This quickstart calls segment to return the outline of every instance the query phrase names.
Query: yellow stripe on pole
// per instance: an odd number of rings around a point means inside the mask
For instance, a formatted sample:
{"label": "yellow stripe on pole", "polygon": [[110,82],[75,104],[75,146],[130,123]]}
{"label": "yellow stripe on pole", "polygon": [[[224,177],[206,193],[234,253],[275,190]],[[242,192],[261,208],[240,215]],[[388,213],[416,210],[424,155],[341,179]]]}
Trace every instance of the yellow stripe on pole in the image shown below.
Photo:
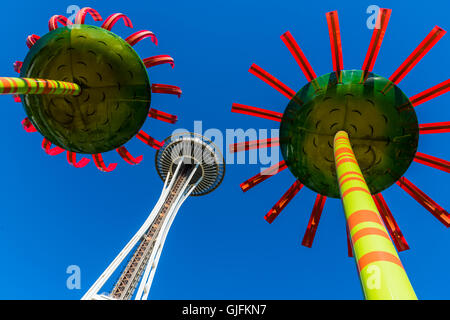
{"label": "yellow stripe on pole", "polygon": [[336,168],[341,197],[347,222],[353,249],[365,298],[369,300],[410,300],[417,298],[392,242],[385,227],[354,155],[347,133],[339,130],[334,139],[334,151]]}
{"label": "yellow stripe on pole", "polygon": [[81,87],[74,83],[52,80],[24,78],[0,77],[0,95],[5,94],[41,94],[64,95],[78,95],[81,91]]}

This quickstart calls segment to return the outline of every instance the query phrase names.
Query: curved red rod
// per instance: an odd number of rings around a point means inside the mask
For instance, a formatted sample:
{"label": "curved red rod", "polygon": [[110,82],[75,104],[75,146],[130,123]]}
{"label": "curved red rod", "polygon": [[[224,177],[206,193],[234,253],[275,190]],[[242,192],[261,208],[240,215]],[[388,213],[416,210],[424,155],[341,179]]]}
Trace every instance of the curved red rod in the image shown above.
{"label": "curved red rod", "polygon": [[173,69],[174,67],[174,60],[171,56],[167,55],[157,55],[155,56],[154,56],[146,58],[143,59],[144,65],[148,68],[153,67],[157,65],[166,64],[170,64]]}
{"label": "curved red rod", "polygon": [[133,157],[124,146],[122,146],[116,149],[116,150],[123,159],[124,160],[129,164],[132,165],[136,165],[140,163],[143,159],[143,156],[141,155],[136,158]]}
{"label": "curved red rod", "polygon": [[180,87],[172,85],[163,84],[159,84],[153,83],[151,88],[152,92],[153,93],[157,93],[170,94],[177,95],[179,99],[182,93]]}
{"label": "curved red rod", "polygon": [[114,25],[115,25],[118,20],[123,19],[125,26],[130,27],[128,28],[133,28],[133,26],[131,20],[124,14],[120,13],[116,13],[111,15],[110,15],[104,22],[101,27],[102,28],[103,28],[110,31]]}
{"label": "curved red rod", "polygon": [[49,31],[52,31],[58,28],[58,22],[62,24],[64,26],[70,25],[72,24],[70,20],[66,17],[62,15],[55,15],[50,18],[48,23]]}
{"label": "curved red rod", "polygon": [[23,66],[23,62],[21,61],[15,61],[13,65],[14,71],[20,74],[22,66]]}
{"label": "curved red rod", "polygon": [[67,161],[73,166],[77,168],[81,168],[87,165],[90,161],[90,159],[84,157],[83,156],[81,160],[77,162],[76,157],[76,153],[68,151],[67,152]]}
{"label": "curved red rod", "polygon": [[37,35],[34,34],[30,35],[29,35],[26,40],[26,44],[28,48],[30,48],[41,38]]}
{"label": "curved red rod", "polygon": [[153,32],[146,30],[140,30],[142,31],[138,31],[127,37],[125,40],[127,42],[132,46],[144,39],[150,37],[152,42],[156,45],[158,45],[158,41],[156,37]]}
{"label": "curved red rod", "polygon": [[100,171],[105,172],[110,172],[116,169],[117,165],[117,163],[112,163],[107,166],[105,164],[101,154],[93,154],[93,159],[96,166]]}
{"label": "curved red rod", "polygon": [[52,144],[48,139],[44,138],[42,142],[42,147],[47,154],[53,156],[57,155],[65,151],[66,150],[62,148],[57,146],[51,148]]}
{"label": "curved red rod", "polygon": [[27,117],[23,119],[21,123],[23,127],[24,130],[29,133],[36,132],[37,132],[37,130],[31,122],[28,117]]}
{"label": "curved red rod", "polygon": [[101,21],[103,20],[99,13],[96,10],[89,7],[85,7],[78,11],[78,12],[75,18],[75,20],[74,24],[84,24],[85,22],[86,15],[89,13],[92,17],[94,21]]}

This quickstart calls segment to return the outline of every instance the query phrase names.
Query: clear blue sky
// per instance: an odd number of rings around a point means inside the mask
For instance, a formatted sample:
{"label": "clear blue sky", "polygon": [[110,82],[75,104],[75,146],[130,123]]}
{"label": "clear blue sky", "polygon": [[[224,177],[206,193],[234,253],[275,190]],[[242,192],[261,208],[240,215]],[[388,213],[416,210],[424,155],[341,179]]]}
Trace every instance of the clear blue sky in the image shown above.
{"label": "clear blue sky", "polygon": [[[66,14],[68,5],[93,6],[103,17],[122,11],[132,19],[136,30],[150,29],[159,37],[159,47],[146,40],[134,46],[142,58],[157,54],[171,54],[176,60],[175,70],[162,65],[150,70],[150,81],[180,85],[184,91],[181,99],[171,96],[155,95],[152,106],[180,116],[178,126],[193,130],[194,120],[203,120],[203,128],[276,128],[276,122],[230,113],[232,102],[264,107],[281,112],[289,101],[246,71],[254,61],[296,90],[307,82],[279,36],[289,29],[301,46],[318,75],[331,72],[332,66],[325,15],[327,11],[338,10],[342,35],[344,64],[345,68],[361,68],[372,32],[366,26],[366,8],[372,4],[394,9],[374,72],[388,77],[436,24],[450,31],[449,1],[220,1],[108,1],[80,1],[37,2],[33,1],[3,2],[0,23],[2,46],[0,53],[0,76],[13,76],[12,62],[26,57],[25,37],[31,33],[42,35],[48,31],[47,21],[53,14]],[[106,162],[119,162],[118,170],[109,174],[100,173],[91,162],[85,169],[76,169],[68,165],[64,155],[50,157],[40,149],[40,134],[26,134],[19,123],[25,116],[23,108],[10,97],[1,97],[0,132],[2,141],[0,201],[1,205],[0,236],[1,255],[0,276],[2,299],[79,299],[143,222],[158,197],[162,184],[154,168],[154,151],[137,140],[127,145],[133,155],[145,155],[142,164],[134,168],[122,161],[115,152],[105,155]],[[151,299],[363,299],[354,261],[346,256],[347,251],[343,210],[338,200],[327,200],[312,250],[300,245],[316,195],[305,187],[271,226],[262,218],[295,179],[288,170],[243,194],[238,184],[260,171],[258,165],[229,165],[223,185],[214,193],[201,198],[188,199],[176,219],[169,234],[150,295]],[[395,185],[383,193],[412,250],[400,254],[419,299],[449,299],[450,280],[448,276],[450,232],[428,212]],[[449,78],[450,35],[446,35],[401,83],[400,87],[410,96]],[[405,175],[445,208],[450,208],[448,174],[414,163]],[[421,123],[450,120],[450,94],[419,106],[416,110]],[[419,151],[449,160],[450,134],[421,136]],[[163,139],[177,127],[149,120],[144,128],[158,139]],[[81,290],[68,290],[66,269],[70,264],[81,267]],[[113,30],[125,38],[131,32],[119,22]]]}

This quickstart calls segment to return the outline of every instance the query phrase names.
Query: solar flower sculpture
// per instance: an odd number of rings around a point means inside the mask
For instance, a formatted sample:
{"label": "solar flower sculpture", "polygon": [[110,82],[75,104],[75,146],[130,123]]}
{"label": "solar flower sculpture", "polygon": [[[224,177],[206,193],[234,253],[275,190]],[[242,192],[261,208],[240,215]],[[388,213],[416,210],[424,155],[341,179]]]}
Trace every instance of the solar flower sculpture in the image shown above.
{"label": "solar flower sculpture", "polygon": [[316,192],[317,196],[302,244],[311,248],[326,198],[341,198],[347,224],[347,240],[350,255],[355,257],[364,294],[367,299],[416,299],[416,296],[396,250],[401,251],[409,249],[408,245],[381,193],[393,184],[397,184],[447,227],[450,227],[450,215],[434,201],[403,175],[413,161],[450,173],[450,162],[417,151],[419,135],[450,132],[450,122],[419,124],[414,108],[450,90],[450,79],[409,98],[401,91],[398,85],[409,72],[446,33],[442,28],[436,26],[388,79],[373,73],[373,68],[383,40],[391,13],[391,9],[381,9],[364,62],[360,70],[344,69],[341,44],[341,38],[337,11],[326,13],[334,71],[318,77],[294,38],[288,30],[281,38],[305,75],[308,83],[296,92],[254,63],[250,68],[250,72],[288,98],[289,102],[283,113],[245,105],[233,103],[232,112],[255,116],[280,123],[280,137],[232,144],[229,148],[231,152],[280,146],[284,160],[254,176],[239,186],[245,192],[288,167],[297,180],[266,215],[265,219],[271,224],[302,187],[306,186]]}
{"label": "solar flower sculpture", "polygon": [[17,102],[22,102],[27,116],[21,123],[27,132],[39,132],[44,136],[42,147],[46,153],[53,156],[65,152],[69,163],[78,168],[84,167],[90,162],[89,158],[83,157],[77,161],[77,153],[91,155],[98,169],[108,173],[116,168],[116,162],[105,166],[102,153],[114,150],[129,164],[134,165],[142,162],[142,156],[133,157],[123,145],[135,136],[144,143],[156,149],[160,148],[163,143],[153,138],[141,129],[147,117],[175,124],[178,117],[150,107],[151,93],[162,93],[180,96],[181,92],[179,87],[171,85],[151,83],[146,69],[161,64],[168,64],[174,67],[174,59],[167,55],[156,55],[142,60],[132,46],[148,37],[157,46],[157,38],[151,31],[145,30],[138,31],[123,39],[110,31],[117,21],[122,19],[127,27],[133,28],[132,22],[126,15],[119,13],[110,15],[100,27],[85,24],[87,13],[96,21],[104,20],[95,9],[85,7],[78,12],[73,23],[66,16],[56,15],[51,17],[48,24],[50,32],[41,37],[34,34],[27,37],[26,43],[30,50],[24,60],[15,62],[14,69],[21,77],[0,77],[0,94],[12,94]]}

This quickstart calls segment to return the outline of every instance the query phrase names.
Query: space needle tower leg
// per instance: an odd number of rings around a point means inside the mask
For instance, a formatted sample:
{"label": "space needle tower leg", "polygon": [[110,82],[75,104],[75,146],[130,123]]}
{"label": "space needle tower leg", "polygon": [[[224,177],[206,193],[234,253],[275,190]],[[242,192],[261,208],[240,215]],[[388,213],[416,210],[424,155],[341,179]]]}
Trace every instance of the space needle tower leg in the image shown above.
{"label": "space needle tower leg", "polygon": [[369,300],[408,300],[417,299],[410,282],[382,220],[354,155],[347,133],[339,130],[334,139],[334,153],[338,183],[339,183],[340,193],[351,238],[352,246],[365,298]]}

